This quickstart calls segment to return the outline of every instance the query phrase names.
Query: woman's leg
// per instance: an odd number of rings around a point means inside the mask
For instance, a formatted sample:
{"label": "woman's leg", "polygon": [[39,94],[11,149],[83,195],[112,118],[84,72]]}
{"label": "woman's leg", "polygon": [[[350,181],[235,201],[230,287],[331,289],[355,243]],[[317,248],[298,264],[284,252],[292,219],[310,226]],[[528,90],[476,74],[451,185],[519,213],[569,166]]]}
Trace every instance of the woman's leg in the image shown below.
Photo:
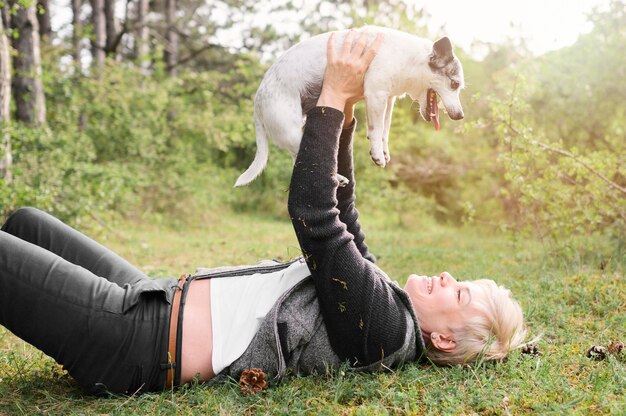
{"label": "woman's leg", "polygon": [[69,262],[81,266],[96,275],[122,286],[127,283],[133,284],[148,277],[125,260],[110,250],[52,216],[38,209],[28,207],[18,209],[10,216],[2,227],[2,231],[6,232],[58,255]]}
{"label": "woman's leg", "polygon": [[[128,322],[121,313],[126,290],[116,284],[95,275],[84,268],[71,263],[49,251],[4,232],[0,232],[0,323],[20,338],[38,348],[64,366],[80,384],[93,391],[97,381],[107,382],[106,388],[113,391],[123,391],[124,387],[115,385],[118,381],[109,382],[107,377],[114,369],[116,362],[110,358],[119,356],[119,350],[125,348]],[[129,384],[125,379],[118,382]]]}
{"label": "woman's leg", "polygon": [[[61,364],[81,383],[87,378],[90,369],[80,362],[93,341],[91,327],[99,314],[106,315],[122,309],[125,290],[115,284],[95,275],[86,269],[69,262],[49,251],[4,232],[0,232],[0,323],[20,338],[38,348]],[[111,328],[111,342],[116,342],[115,329]]]}

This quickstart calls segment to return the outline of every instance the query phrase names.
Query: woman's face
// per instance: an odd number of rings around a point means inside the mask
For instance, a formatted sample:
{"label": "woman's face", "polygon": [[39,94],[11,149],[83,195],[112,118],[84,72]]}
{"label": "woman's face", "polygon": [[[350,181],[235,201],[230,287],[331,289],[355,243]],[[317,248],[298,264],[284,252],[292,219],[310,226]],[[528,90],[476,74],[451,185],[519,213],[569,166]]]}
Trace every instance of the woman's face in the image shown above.
{"label": "woman's face", "polygon": [[486,295],[481,286],[471,282],[459,282],[446,271],[437,277],[410,275],[404,288],[411,300],[422,331],[426,334],[435,334],[451,335],[453,327],[461,326],[470,316],[474,316],[478,311],[474,306],[475,301]]}

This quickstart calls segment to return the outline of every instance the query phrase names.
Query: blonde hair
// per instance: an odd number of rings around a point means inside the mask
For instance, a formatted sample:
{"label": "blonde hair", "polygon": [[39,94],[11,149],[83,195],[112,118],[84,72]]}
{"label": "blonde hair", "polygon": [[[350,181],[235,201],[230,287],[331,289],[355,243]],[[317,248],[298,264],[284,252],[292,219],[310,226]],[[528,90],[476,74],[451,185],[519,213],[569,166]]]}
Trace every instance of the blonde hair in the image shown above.
{"label": "blonde hair", "polygon": [[509,352],[522,346],[526,335],[523,313],[519,304],[512,298],[509,290],[496,284],[493,280],[483,279],[471,282],[480,286],[485,292],[486,296],[476,298],[472,305],[479,311],[462,325],[452,329],[457,344],[453,351],[445,352],[434,347],[430,342],[427,346],[427,356],[435,363],[439,365],[449,365],[462,364],[474,361],[481,357],[487,360],[497,360],[505,358]]}

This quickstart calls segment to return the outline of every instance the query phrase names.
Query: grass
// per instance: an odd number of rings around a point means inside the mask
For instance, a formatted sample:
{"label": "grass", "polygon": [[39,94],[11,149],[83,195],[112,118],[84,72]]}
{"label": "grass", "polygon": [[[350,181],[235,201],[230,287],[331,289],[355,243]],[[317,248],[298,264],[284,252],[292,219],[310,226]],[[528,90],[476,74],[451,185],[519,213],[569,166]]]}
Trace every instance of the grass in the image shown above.
{"label": "grass", "polygon": [[[565,256],[558,255],[534,241],[516,241],[475,228],[451,228],[418,223],[391,224],[380,217],[363,217],[370,248],[378,257],[381,268],[402,284],[410,273],[433,274],[445,270],[462,279],[489,277],[510,288],[523,307],[531,334],[544,334],[539,344],[540,356],[513,354],[503,363],[478,363],[471,366],[448,368],[410,364],[389,373],[358,374],[342,371],[321,375],[288,379],[280,385],[253,397],[242,397],[235,382],[213,386],[191,385],[172,391],[135,397],[95,398],[87,395],[49,358],[0,328],[0,414],[250,414],[261,413],[286,414],[623,414],[626,408],[626,360],[613,358],[594,362],[584,355],[591,345],[606,345],[615,338],[626,342],[626,284],[624,278],[625,261],[623,252],[611,251],[607,241],[588,242],[589,249]],[[299,252],[290,224],[281,219],[229,213],[218,210],[184,221],[156,224],[150,221],[121,220],[112,227],[100,227],[94,222],[82,225],[105,244],[154,277],[175,276],[199,266],[252,263],[264,258],[291,258]]]}

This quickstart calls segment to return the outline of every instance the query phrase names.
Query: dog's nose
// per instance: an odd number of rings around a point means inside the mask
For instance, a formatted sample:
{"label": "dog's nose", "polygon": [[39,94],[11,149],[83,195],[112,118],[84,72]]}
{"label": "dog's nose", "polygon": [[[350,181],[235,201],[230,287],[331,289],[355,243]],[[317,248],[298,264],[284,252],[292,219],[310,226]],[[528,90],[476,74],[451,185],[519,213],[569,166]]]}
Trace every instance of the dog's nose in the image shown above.
{"label": "dog's nose", "polygon": [[460,120],[464,118],[464,114],[463,111],[459,111],[458,113],[455,113],[451,115],[451,118],[454,120]]}

